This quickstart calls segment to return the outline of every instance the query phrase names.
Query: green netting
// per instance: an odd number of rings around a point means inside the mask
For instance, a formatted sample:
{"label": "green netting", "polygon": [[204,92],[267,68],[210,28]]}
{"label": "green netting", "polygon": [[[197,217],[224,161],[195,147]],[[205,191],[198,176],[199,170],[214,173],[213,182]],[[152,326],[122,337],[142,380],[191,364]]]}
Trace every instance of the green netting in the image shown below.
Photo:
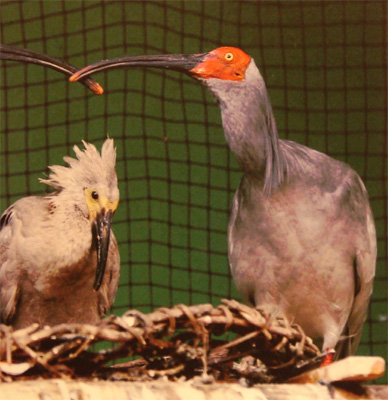
{"label": "green netting", "polygon": [[[72,146],[86,139],[100,146],[107,133],[116,140],[121,203],[115,216],[114,229],[119,242],[122,262],[121,282],[113,312],[118,313],[133,307],[145,311],[161,306],[210,302],[217,305],[222,297],[239,297],[233,285],[227,261],[226,228],[233,194],[241,175],[239,168],[225,143],[218,108],[206,90],[193,80],[177,73],[152,70],[118,70],[95,75],[107,92],[102,96],[94,96],[79,84],[71,84],[59,73],[36,66],[4,61],[1,65],[1,211],[21,196],[44,193],[46,188],[37,181],[45,173],[47,165],[62,163],[62,155],[72,154]],[[280,136],[305,144],[349,163],[363,178],[369,191],[377,228],[379,248],[377,274],[371,310],[359,352],[386,356],[387,352],[387,186],[386,181],[387,131],[387,77],[386,73],[387,45],[387,7],[385,2],[327,2],[159,1],[155,2],[37,1],[1,1],[1,42],[31,49],[64,59],[80,67],[92,62],[125,54],[191,53],[208,51],[223,45],[239,46],[252,55],[266,80],[274,109]]]}

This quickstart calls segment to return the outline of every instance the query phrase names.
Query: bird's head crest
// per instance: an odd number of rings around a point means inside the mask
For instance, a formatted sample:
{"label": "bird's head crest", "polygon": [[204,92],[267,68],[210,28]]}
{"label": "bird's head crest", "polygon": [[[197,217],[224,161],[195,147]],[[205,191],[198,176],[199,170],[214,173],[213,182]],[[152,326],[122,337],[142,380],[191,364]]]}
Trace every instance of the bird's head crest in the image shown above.
{"label": "bird's head crest", "polygon": [[116,160],[116,151],[113,139],[107,138],[103,145],[100,154],[94,145],[83,141],[84,150],[80,150],[78,146],[74,146],[74,151],[77,158],[72,158],[66,155],[63,159],[68,165],[68,167],[56,165],[48,167],[51,171],[47,179],[40,179],[41,182],[53,187],[58,190],[61,190],[76,186],[89,187],[95,185],[103,184],[112,188],[117,187],[117,177],[115,168]]}

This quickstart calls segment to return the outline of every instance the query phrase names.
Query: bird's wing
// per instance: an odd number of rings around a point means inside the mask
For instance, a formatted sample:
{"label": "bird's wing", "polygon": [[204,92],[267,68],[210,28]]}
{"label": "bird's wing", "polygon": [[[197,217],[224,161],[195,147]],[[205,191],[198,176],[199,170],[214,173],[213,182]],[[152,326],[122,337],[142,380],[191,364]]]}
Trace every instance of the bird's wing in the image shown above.
{"label": "bird's wing", "polygon": [[0,322],[9,324],[14,316],[19,297],[18,274],[17,260],[12,255],[10,248],[14,232],[15,218],[17,218],[14,204],[4,211],[0,218]]}
{"label": "bird's wing", "polygon": [[99,313],[102,318],[110,308],[114,301],[117,291],[119,281],[120,273],[120,258],[117,241],[112,230],[110,236],[109,250],[105,274],[104,280],[98,293]]}
{"label": "bird's wing", "polygon": [[[16,312],[22,289],[22,285],[26,268],[30,268],[26,264],[28,246],[31,246],[31,238],[33,238],[34,246],[41,246],[37,240],[37,236],[41,229],[40,221],[42,220],[42,215],[48,215],[50,204],[45,197],[29,196],[18,200],[5,211],[0,218],[0,311],[2,321],[10,324]],[[22,248],[26,251],[21,255],[20,248]]]}
{"label": "bird's wing", "polygon": [[354,266],[355,270],[355,296],[352,308],[344,332],[344,336],[348,336],[347,340],[340,341],[337,349],[337,357],[342,358],[352,354],[356,351],[361,337],[363,325],[366,319],[370,299],[373,289],[373,282],[375,271],[377,251],[376,232],[372,212],[370,208],[366,190],[360,178],[356,176],[357,181],[354,187],[359,189],[359,199],[357,208],[363,220],[363,226],[359,233]]}

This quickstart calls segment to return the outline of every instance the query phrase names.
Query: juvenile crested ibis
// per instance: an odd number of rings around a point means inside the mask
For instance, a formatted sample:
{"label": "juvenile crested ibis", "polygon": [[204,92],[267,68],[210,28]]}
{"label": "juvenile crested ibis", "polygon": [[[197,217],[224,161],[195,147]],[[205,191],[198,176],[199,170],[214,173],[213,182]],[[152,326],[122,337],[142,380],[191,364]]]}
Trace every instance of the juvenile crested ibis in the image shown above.
{"label": "juvenile crested ibis", "polygon": [[114,300],[118,285],[120,269],[120,259],[117,243],[111,228],[112,217],[120,199],[115,168],[116,154],[112,139],[107,139],[102,146],[101,155],[93,145],[84,142],[85,150],[74,147],[77,158],[63,157],[68,166],[50,166],[51,172],[47,179],[40,179],[41,182],[54,187],[55,191],[43,197],[32,196],[19,199],[0,216],[0,322],[11,325],[16,329],[38,322],[41,326],[65,323],[96,323],[105,315]]}

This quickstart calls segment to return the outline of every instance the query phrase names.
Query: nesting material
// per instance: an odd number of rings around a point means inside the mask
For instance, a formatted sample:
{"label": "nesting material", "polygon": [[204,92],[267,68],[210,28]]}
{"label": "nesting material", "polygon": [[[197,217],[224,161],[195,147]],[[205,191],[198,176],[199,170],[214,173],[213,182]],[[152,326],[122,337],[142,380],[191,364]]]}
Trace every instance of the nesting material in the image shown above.
{"label": "nesting material", "polygon": [[326,382],[375,379],[384,373],[385,363],[380,357],[350,357],[323,368],[319,368],[324,355],[303,332],[300,327],[282,318],[269,315],[262,309],[249,307],[233,300],[225,300],[216,308],[209,304],[191,306],[179,305],[172,308],[161,308],[149,314],[144,314],[136,310],[130,310],[122,316],[110,316],[97,325],[83,324],[63,324],[41,329],[36,323],[27,328],[13,331],[11,327],[0,325],[0,380],[5,382],[41,378],[72,378],[132,381],[150,381],[162,378],[172,381],[198,379],[203,383],[222,382],[238,382],[249,386],[259,383],[293,382],[297,383]]}
{"label": "nesting material", "polygon": [[[8,326],[0,325],[0,376],[3,381],[23,379],[68,377],[75,378],[93,378],[127,380],[149,380],[165,377],[171,380],[188,379],[199,376],[206,380],[235,381],[243,378],[251,383],[283,381],[299,373],[314,363],[308,360],[319,360],[320,351],[297,325],[291,325],[285,319],[272,317],[260,309],[254,309],[233,300],[223,300],[223,304],[215,308],[209,304],[191,306],[179,305],[172,308],[161,308],[147,315],[135,310],[128,311],[122,317],[110,316],[97,325],[83,324],[64,324],[40,329],[36,324],[24,329],[14,331]],[[113,360],[123,359],[130,356],[132,360],[113,366],[109,366]],[[94,345],[105,343],[105,349]]]}

